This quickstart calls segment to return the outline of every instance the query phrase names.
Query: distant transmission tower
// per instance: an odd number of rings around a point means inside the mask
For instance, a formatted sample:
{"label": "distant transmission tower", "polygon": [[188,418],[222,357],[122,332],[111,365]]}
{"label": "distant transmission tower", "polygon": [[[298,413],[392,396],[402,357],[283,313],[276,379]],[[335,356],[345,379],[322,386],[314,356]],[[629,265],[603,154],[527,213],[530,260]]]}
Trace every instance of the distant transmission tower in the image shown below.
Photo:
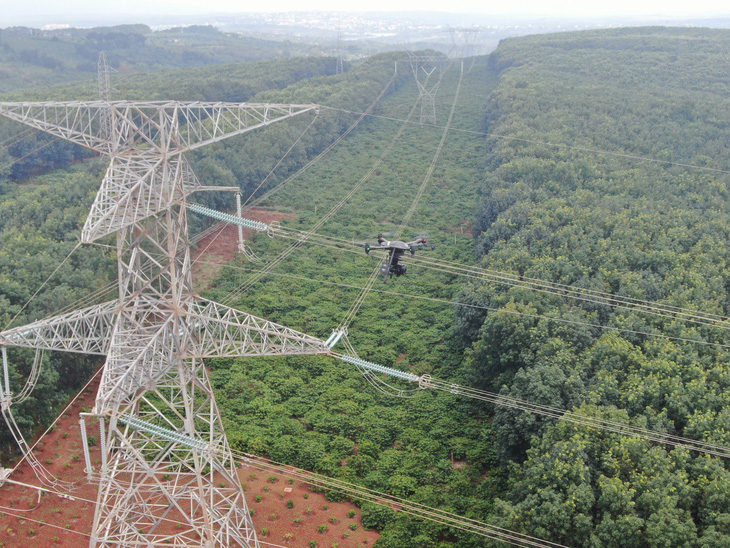
{"label": "distant transmission tower", "polygon": [[410,53],[409,60],[419,91],[419,97],[421,101],[420,124],[429,123],[436,124],[435,96],[441,81],[445,59],[443,57],[431,56],[417,56]]}
{"label": "distant transmission tower", "polygon": [[[99,53],[97,69],[98,79],[98,93],[101,101],[108,104],[111,100],[112,89],[110,79],[111,69],[109,65],[104,50]],[[101,111],[101,134],[107,138],[111,138],[112,132],[112,120],[111,109],[107,108]]]}
{"label": "distant transmission tower", "polygon": [[338,28],[337,33],[337,61],[336,74],[342,74],[344,71],[343,53],[342,40],[342,30]]}
{"label": "distant transmission tower", "polygon": [[452,47],[448,57],[462,58],[474,56],[474,42],[480,30],[478,27],[469,27],[467,28],[449,28],[449,32],[452,40]]}
{"label": "distant transmission tower", "polygon": [[[259,546],[204,364],[204,358],[299,354],[326,354],[328,350],[323,341],[197,296],[193,290],[185,202],[193,192],[215,188],[201,186],[183,154],[199,147],[313,110],[315,105],[237,104],[165,101],[151,103],[103,100],[88,102],[0,103],[0,114],[110,156],[110,164],[81,233],[81,242],[87,244],[116,233],[119,288],[116,300],[38,321],[0,333],[0,345],[105,355],[106,363],[92,414],[99,421],[102,458],[95,470],[87,470],[100,482],[90,546],[222,546]],[[107,133],[105,112],[112,124]]]}

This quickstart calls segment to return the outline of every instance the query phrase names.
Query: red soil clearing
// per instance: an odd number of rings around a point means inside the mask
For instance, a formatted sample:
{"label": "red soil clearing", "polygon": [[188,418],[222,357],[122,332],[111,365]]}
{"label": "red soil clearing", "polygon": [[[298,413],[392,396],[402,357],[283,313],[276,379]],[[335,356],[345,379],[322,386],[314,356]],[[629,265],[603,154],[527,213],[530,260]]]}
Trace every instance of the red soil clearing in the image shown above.
{"label": "red soil clearing", "polygon": [[[84,471],[85,464],[78,414],[93,408],[100,377],[98,375],[57,421],[53,430],[38,439],[32,452],[49,473],[64,482],[76,482],[76,488],[67,495],[56,489],[38,490],[41,485],[27,461],[23,460],[9,476],[9,480],[0,489],[0,547],[46,548],[88,546],[97,495],[97,485],[87,483]],[[256,465],[241,463],[239,475],[262,547],[308,548],[313,545],[322,548],[366,548],[374,545],[379,536],[378,532],[365,530],[362,525],[360,509],[350,502],[335,503],[327,501],[322,493],[313,492],[308,485],[300,481],[259,469]],[[197,286],[210,284],[223,264],[233,259],[238,251],[237,226],[225,225],[222,231],[213,233],[199,242],[194,258],[204,255],[205,264],[195,265],[193,271]],[[285,214],[259,209],[247,212],[248,217],[268,223],[289,217]],[[98,464],[100,457],[99,444],[89,448],[92,464]],[[98,425],[87,420],[87,435],[99,438]],[[249,231],[244,230],[244,238],[250,238]]]}
{"label": "red soil clearing", "polygon": [[[88,546],[97,494],[97,485],[87,483],[79,422],[79,413],[92,408],[99,382],[98,377],[59,419],[53,430],[38,440],[33,453],[51,474],[66,482],[77,482],[77,488],[65,495],[52,489],[45,492],[33,487],[42,486],[27,461],[21,462],[0,490],[0,541],[2,548],[12,547],[35,548]],[[366,530],[362,526],[360,509],[348,502],[335,503],[327,501],[322,493],[313,492],[309,486],[301,481],[260,469],[254,464],[242,463],[239,469],[239,478],[245,490],[247,503],[253,512],[253,521],[262,547],[273,546],[292,548],[309,548],[313,540],[318,548],[349,548],[374,546],[379,532]],[[98,463],[101,450],[98,445],[89,448],[92,464]],[[87,434],[98,436],[98,426],[86,420]]]}
{"label": "red soil clearing", "polygon": [[[193,253],[193,277],[196,290],[207,289],[221,270],[223,264],[232,261],[238,252],[238,226],[219,222],[220,229],[213,232],[197,242],[197,248]],[[245,213],[246,217],[260,222],[269,223],[281,220],[285,218],[291,218],[295,216],[268,210],[253,208]],[[243,228],[243,236],[245,241],[249,241],[254,231]]]}

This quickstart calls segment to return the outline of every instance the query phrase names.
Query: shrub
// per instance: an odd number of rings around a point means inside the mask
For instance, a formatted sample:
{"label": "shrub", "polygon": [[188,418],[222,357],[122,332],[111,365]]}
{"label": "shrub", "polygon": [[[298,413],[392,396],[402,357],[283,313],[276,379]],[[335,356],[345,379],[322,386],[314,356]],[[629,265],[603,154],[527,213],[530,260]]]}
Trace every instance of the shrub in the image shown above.
{"label": "shrub", "polygon": [[364,503],[361,509],[361,520],[364,527],[381,530],[394,518],[394,512],[390,508],[383,506],[370,503]]}
{"label": "shrub", "polygon": [[269,529],[267,528],[263,528],[261,533],[263,537],[264,536],[267,536],[269,532]]}
{"label": "shrub", "polygon": [[321,524],[321,525],[317,527],[317,531],[322,534],[326,532],[328,529],[326,524]]}
{"label": "shrub", "polygon": [[355,531],[357,528],[357,524],[353,522],[349,526],[350,530]]}
{"label": "shrub", "polygon": [[349,510],[347,514],[349,518],[354,518],[356,514],[357,513],[353,510]]}
{"label": "shrub", "polygon": [[294,501],[292,500],[288,500],[286,504],[287,506],[287,508],[292,509],[294,506]]}

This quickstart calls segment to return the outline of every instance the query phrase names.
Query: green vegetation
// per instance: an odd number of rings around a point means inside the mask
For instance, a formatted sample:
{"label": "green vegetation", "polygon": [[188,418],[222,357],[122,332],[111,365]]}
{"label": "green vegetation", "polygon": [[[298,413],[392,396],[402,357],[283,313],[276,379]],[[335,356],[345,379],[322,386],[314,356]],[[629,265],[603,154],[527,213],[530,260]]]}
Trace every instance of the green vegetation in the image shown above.
{"label": "green vegetation", "polygon": [[[567,34],[506,41],[492,60],[501,69],[500,82],[489,103],[485,131],[528,140],[495,139],[490,143],[475,240],[483,267],[609,293],[728,316],[728,175],[727,136],[727,123],[721,118],[728,105],[728,76],[715,65],[730,44],[728,32],[703,30],[632,29],[616,31]],[[457,320],[456,336],[468,350],[463,372],[470,384],[540,403],[701,440],[727,444],[728,398],[727,349],[702,343],[728,344],[725,330],[609,306],[492,284],[470,283],[460,298],[498,311],[473,311]],[[571,546],[720,546],[730,542],[727,511],[730,476],[725,461],[622,436],[541,419],[510,408],[484,409],[492,416],[497,454],[514,462],[493,516],[496,524]],[[624,155],[643,155],[661,162],[640,162]],[[614,155],[586,153],[585,149],[609,150]]]}
{"label": "green vegetation", "polygon": [[[440,247],[420,254],[572,286],[726,316],[730,313],[728,154],[728,75],[722,62],[730,44],[730,33],[697,29],[629,29],[507,39],[490,58],[479,58],[462,78],[457,64],[445,73],[435,102],[439,124],[445,123],[459,90],[451,130],[403,238],[425,232]],[[475,519],[572,546],[721,546],[730,543],[730,470],[722,460],[464,399],[453,394],[416,390],[393,397],[374,390],[356,369],[332,358],[311,357],[215,359],[209,372],[232,447]],[[721,444],[730,441],[726,333],[722,329],[595,302],[442,273],[411,262],[407,276],[376,284],[350,327],[349,338],[363,359],[593,416]],[[239,185],[247,198],[266,179],[256,196],[284,181],[336,139],[390,82],[397,53],[373,57],[343,76],[331,76],[331,60],[282,60],[268,65],[234,65],[223,75],[206,66],[189,71],[119,77],[129,97],[225,99],[322,104],[319,114],[200,149],[191,159],[203,184]],[[49,158],[6,165],[24,154],[13,143],[0,152],[0,309],[4,323],[19,313],[17,324],[54,312],[114,280],[114,255],[102,246],[78,250],[26,310],[21,308],[71,249],[105,166],[96,159],[49,145]],[[368,173],[366,182],[321,229],[321,233],[351,241],[373,239],[378,232],[397,231],[430,167],[444,128],[418,125],[417,86],[401,73],[375,108],[380,117],[364,119],[348,137],[263,205],[288,214],[282,225],[308,231]],[[238,292],[257,266],[237,256],[204,295],[325,339],[343,317],[376,265],[363,253],[303,244],[262,283]],[[383,505],[361,503],[361,526],[382,531],[378,547],[483,546],[485,539],[413,518]],[[19,413],[28,432],[53,417],[61,400],[87,377],[94,362],[53,355],[48,360],[35,395]],[[292,242],[260,236],[248,243],[258,256],[271,261]],[[41,91],[55,97],[94,96],[91,82]],[[28,374],[29,353],[12,351],[14,387]],[[232,204],[212,194],[200,200],[221,210]],[[418,298],[462,301],[474,307],[456,306]],[[0,142],[18,128],[2,124]],[[344,494],[326,492],[327,500],[344,500]]]}
{"label": "green vegetation", "polygon": [[0,29],[0,93],[20,89],[86,79],[96,75],[99,52],[104,51],[111,67],[121,74],[145,72],[169,68],[178,68],[309,55],[320,56],[323,52],[311,45],[272,41],[223,32],[208,26],[191,26],[154,32],[146,25],[120,25],[122,26],[85,29],[67,29],[43,31],[36,29],[20,27]]}

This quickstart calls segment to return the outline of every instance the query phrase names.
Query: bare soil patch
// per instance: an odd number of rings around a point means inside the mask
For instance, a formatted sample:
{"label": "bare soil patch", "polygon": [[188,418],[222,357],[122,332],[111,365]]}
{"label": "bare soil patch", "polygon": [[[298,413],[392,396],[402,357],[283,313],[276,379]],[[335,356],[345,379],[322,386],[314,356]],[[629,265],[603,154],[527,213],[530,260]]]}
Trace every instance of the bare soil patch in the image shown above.
{"label": "bare soil patch", "polygon": [[314,541],[318,548],[340,547],[338,548],[372,547],[380,536],[377,531],[363,529],[360,509],[352,503],[344,502],[336,503],[327,501],[323,493],[313,492],[308,485],[299,481],[258,468],[254,465],[244,465],[239,470],[239,476],[246,492],[246,497],[249,509],[254,511],[253,520],[258,536],[261,541],[292,548],[309,548]]}
{"label": "bare soil patch", "polygon": [[[44,548],[88,546],[92,525],[97,494],[97,486],[86,482],[85,466],[78,414],[93,407],[99,381],[98,377],[58,420],[54,429],[39,440],[33,452],[50,473],[65,482],[77,482],[77,488],[66,495],[13,484],[6,482],[0,489],[0,547]],[[365,530],[362,525],[360,509],[351,503],[328,502],[322,493],[313,492],[309,486],[301,481],[260,469],[255,465],[243,463],[239,469],[239,478],[244,488],[249,509],[253,511],[253,522],[263,546],[273,545],[289,548],[309,548],[314,541],[317,548],[365,548],[373,546],[379,536],[378,532]],[[29,464],[24,460],[10,476],[10,480],[34,486],[42,486]],[[99,444],[90,448],[91,463],[98,463],[100,458]],[[98,425],[87,420],[87,434],[98,436]]]}
{"label": "bare soil patch", "polygon": [[[7,483],[0,488],[0,542],[3,547],[43,548],[61,546],[72,547],[88,545],[97,493],[96,485],[87,483],[84,471],[85,465],[78,414],[93,407],[100,376],[97,377],[72,405],[58,420],[53,430],[38,440],[33,452],[48,472],[62,481],[75,483],[77,488],[64,494],[40,491],[34,488]],[[18,467],[10,476],[10,480],[36,486],[42,485],[27,462],[23,460]],[[100,450],[98,445],[90,447],[91,462],[99,462]],[[86,429],[89,436],[94,435],[98,438],[98,425],[87,422]]]}
{"label": "bare soil patch", "polygon": [[[201,290],[208,289],[224,264],[233,260],[238,252],[238,227],[227,223],[219,223],[220,228],[199,241],[193,255],[193,278],[196,289]],[[269,224],[287,218],[293,218],[293,215],[257,208],[253,208],[245,213],[245,217]],[[244,240],[249,241],[254,231],[243,228],[243,234]]]}

